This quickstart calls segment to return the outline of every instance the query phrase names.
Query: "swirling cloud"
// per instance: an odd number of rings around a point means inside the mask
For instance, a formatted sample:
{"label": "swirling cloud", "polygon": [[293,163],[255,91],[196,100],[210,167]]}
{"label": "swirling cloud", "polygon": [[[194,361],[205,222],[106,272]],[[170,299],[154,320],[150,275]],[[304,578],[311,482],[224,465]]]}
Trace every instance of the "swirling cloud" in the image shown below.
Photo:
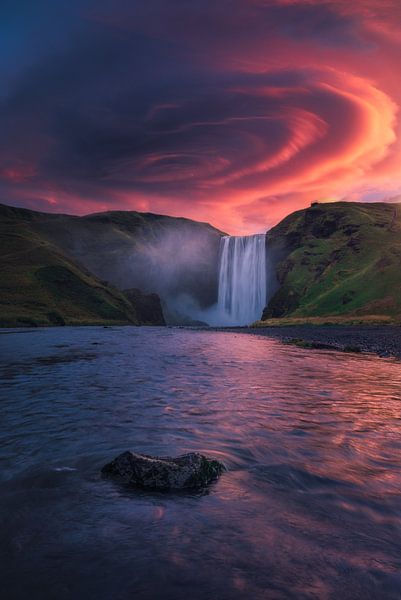
{"label": "swirling cloud", "polygon": [[[151,0],[139,2],[61,2],[61,13],[52,13],[50,3],[34,23],[12,13],[14,35],[25,34],[24,48],[3,74],[7,84],[0,101],[0,186],[4,200],[40,209],[78,213],[115,208],[154,211],[209,221],[227,231],[245,233],[267,228],[290,211],[307,205],[311,200],[366,199],[395,196],[401,192],[401,132],[398,108],[401,98],[401,85],[394,75],[401,66],[401,39],[396,24],[401,25],[401,9],[396,1],[294,0],[223,0],[218,3]],[[38,49],[34,43],[40,33],[42,41]],[[55,30],[62,27],[63,36],[55,37]]]}

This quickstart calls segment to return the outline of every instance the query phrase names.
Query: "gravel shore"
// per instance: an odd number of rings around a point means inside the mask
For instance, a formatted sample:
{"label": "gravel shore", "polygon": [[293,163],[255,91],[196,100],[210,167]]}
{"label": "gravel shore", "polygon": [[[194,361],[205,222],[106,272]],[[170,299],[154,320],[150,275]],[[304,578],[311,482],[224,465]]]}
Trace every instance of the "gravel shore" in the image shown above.
{"label": "gravel shore", "polygon": [[295,342],[306,347],[316,348],[323,347],[330,349],[342,351],[355,351],[375,353],[383,357],[395,357],[401,360],[401,327],[388,325],[382,326],[371,325],[367,326],[355,325],[351,326],[333,325],[327,326],[299,325],[297,326],[263,327],[253,328],[230,328],[226,330],[273,337],[286,342]]}

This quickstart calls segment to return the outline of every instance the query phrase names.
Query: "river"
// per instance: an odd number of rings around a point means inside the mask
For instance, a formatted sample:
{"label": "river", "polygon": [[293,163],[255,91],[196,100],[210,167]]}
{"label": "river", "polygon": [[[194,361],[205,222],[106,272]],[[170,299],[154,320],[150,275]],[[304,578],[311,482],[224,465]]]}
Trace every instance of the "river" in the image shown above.
{"label": "river", "polygon": [[[0,438],[1,597],[7,599],[97,599],[201,600],[401,598],[401,363],[393,359],[296,348],[267,337],[231,332],[164,328],[94,327],[86,328],[56,328],[0,332],[1,371]],[[222,460],[229,470],[203,493],[147,493],[126,488],[99,475],[102,465],[126,449],[169,456],[195,449]]]}

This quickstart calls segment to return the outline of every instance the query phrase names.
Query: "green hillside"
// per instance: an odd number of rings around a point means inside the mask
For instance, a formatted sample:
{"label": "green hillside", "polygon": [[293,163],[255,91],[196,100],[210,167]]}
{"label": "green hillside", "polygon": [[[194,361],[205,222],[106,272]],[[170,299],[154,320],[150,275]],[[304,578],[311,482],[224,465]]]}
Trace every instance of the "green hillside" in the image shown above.
{"label": "green hillside", "polygon": [[14,209],[0,206],[0,239],[1,243],[0,266],[0,326],[84,324],[127,323],[138,324],[135,309],[122,293],[102,282],[76,263],[62,254],[59,249],[35,232],[30,218],[30,211],[26,211],[24,220]]}
{"label": "green hillside", "polygon": [[119,290],[137,288],[148,294],[156,292],[165,303],[170,298],[189,294],[202,306],[210,306],[217,299],[217,275],[219,246],[222,233],[208,224],[186,219],[133,211],[114,211],[87,215],[82,217],[51,213],[44,213],[0,205],[0,218],[12,220],[17,228],[29,228],[30,233],[58,249],[60,253],[76,262],[102,281],[106,281]]}
{"label": "green hillside", "polygon": [[210,225],[185,219],[147,213],[113,211],[80,217],[69,215],[44,213],[0,204],[0,325],[5,326],[44,324],[69,324],[122,323],[165,324],[159,296],[166,306],[170,298],[190,295],[201,305],[208,306],[214,302],[217,292],[217,263],[221,233]]}
{"label": "green hillside", "polygon": [[[80,217],[43,213],[0,205],[0,326],[11,326],[43,324],[163,323],[164,319],[156,290],[168,306],[168,299],[190,294],[203,306],[210,306],[217,299],[217,277],[219,244],[222,233],[207,224],[147,213],[111,212]],[[292,214],[267,233],[266,240],[271,274],[270,287],[274,292],[263,314],[263,319],[338,319],[401,319],[401,205],[381,203],[370,204],[339,202],[330,204],[318,204]]]}
{"label": "green hillside", "polygon": [[339,202],[328,204],[316,204],[305,210],[297,211],[289,216],[267,233],[267,248],[277,272],[278,287],[263,314],[263,320],[280,317],[363,316],[384,316],[401,317],[401,205],[382,203],[355,203]]}

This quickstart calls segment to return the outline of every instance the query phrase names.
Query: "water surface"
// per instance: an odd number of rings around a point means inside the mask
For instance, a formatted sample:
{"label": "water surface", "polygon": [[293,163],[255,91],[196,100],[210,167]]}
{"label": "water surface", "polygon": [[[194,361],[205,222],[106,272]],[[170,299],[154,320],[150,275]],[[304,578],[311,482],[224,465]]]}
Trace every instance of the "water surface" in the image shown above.
{"label": "water surface", "polygon": [[[364,599],[401,598],[401,363],[373,356],[298,349],[268,338],[238,333],[126,327],[122,328],[60,328],[0,333],[1,370],[0,439],[0,531],[0,596],[6,598],[197,600],[223,600],[275,598]],[[151,494],[133,491],[100,477],[100,466],[127,448],[154,454],[174,454],[197,449],[224,461],[229,471],[204,494]]]}

